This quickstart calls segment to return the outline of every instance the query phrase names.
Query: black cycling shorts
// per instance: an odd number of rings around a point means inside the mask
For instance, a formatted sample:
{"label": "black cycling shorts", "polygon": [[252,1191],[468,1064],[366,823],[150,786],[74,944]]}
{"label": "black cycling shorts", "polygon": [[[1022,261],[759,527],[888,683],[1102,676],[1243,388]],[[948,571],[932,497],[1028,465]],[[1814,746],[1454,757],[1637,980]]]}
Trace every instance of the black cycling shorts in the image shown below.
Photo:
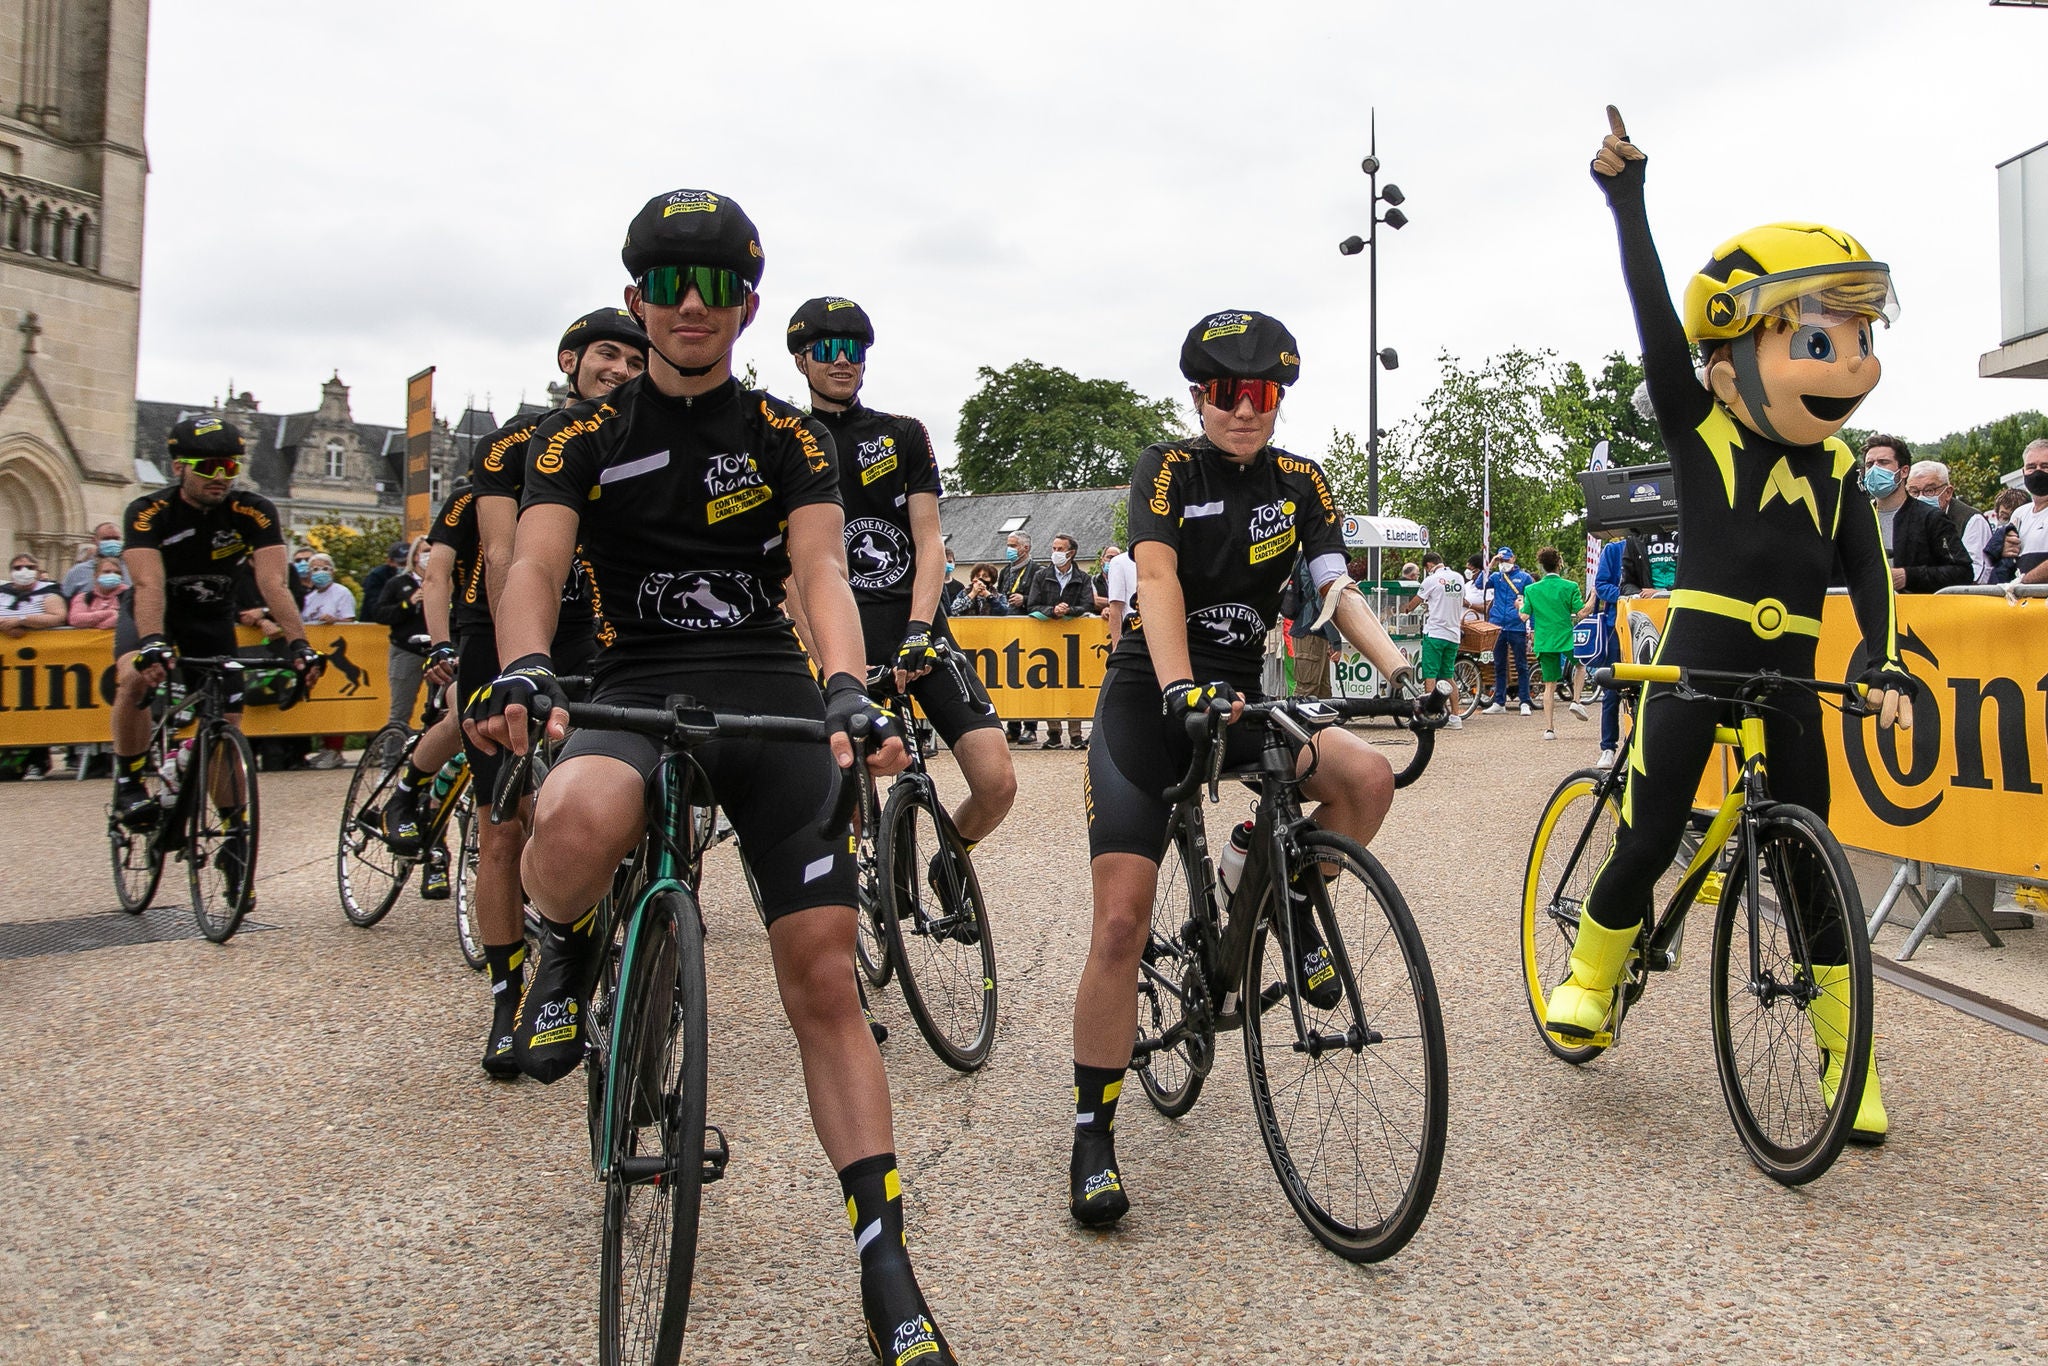
{"label": "black cycling shorts", "polygon": [[[999,729],[1004,725],[971,661],[959,652],[942,615],[933,628],[934,640],[944,639],[954,656],[911,682],[908,692],[949,749],[960,735],[978,729]],[[859,604],[869,668],[893,666],[908,624],[908,603],[877,603],[861,600]]]}
{"label": "black cycling shorts", "polygon": [[[488,628],[478,632],[462,635],[457,643],[456,709],[458,717],[477,693],[487,689],[500,672],[494,636]],[[474,793],[479,807],[491,804],[506,752],[501,748],[496,754],[487,754],[465,740]]]}
{"label": "black cycling shorts", "polygon": [[[234,617],[227,616],[218,619],[180,620],[167,624],[165,634],[180,655],[196,657],[234,657],[239,649]],[[139,648],[142,637],[131,613],[129,595],[123,595],[115,625],[114,655],[116,663]],[[228,687],[223,697],[226,712],[231,715],[243,710],[242,674],[230,672],[227,676]]]}
{"label": "black cycling shorts", "polygon": [[[855,905],[857,897],[857,865],[845,836],[830,840],[818,831],[819,816],[836,790],[838,772],[827,744],[720,739],[693,750],[692,757],[710,783],[712,796],[728,815],[757,884],[766,921],[817,906]],[[810,677],[729,669],[678,672],[665,679],[663,688],[646,679],[599,689],[592,701],[627,707],[660,707],[671,693],[686,693],[714,710],[823,719],[823,696]],[[619,731],[578,729],[571,732],[558,763],[583,754],[602,754],[628,763],[646,779],[653,778],[663,749],[655,738]]]}
{"label": "black cycling shorts", "polygon": [[[1184,779],[1194,750],[1183,718],[1170,718],[1162,713],[1162,692],[1149,669],[1112,668],[1098,694],[1084,789],[1091,858],[1108,853],[1133,853],[1156,863],[1162,859],[1171,808],[1161,794]],[[1264,736],[1250,725],[1225,728],[1225,764],[1232,767],[1257,763]]]}

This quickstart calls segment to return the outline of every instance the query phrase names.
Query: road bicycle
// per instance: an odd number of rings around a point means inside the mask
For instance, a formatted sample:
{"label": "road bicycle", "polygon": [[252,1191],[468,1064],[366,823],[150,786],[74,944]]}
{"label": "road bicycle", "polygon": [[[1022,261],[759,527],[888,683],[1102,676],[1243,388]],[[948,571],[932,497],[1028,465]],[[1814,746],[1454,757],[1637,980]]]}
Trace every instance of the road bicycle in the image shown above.
{"label": "road bicycle", "polygon": [[368,740],[347,792],[337,841],[336,874],[343,910],[350,923],[366,928],[377,924],[391,909],[415,869],[431,860],[448,861],[447,836],[452,824],[457,832],[456,846],[464,852],[463,866],[452,876],[459,944],[471,966],[482,966],[482,949],[472,926],[475,823],[470,770],[461,752],[443,768],[450,780],[437,800],[438,774],[433,787],[422,791],[418,813],[422,836],[418,849],[406,854],[393,849],[384,837],[382,811],[396,790],[396,782],[427,732],[447,713],[441,689],[432,689],[418,729],[397,721],[386,725]]}
{"label": "road bicycle", "polygon": [[[592,1169],[605,1188],[600,1281],[600,1360],[607,1366],[675,1366],[688,1316],[703,1184],[723,1178],[731,1150],[721,1130],[706,1123],[707,1023],[702,921],[694,885],[713,796],[689,752],[715,739],[822,743],[831,732],[820,720],[710,712],[684,696],[656,709],[572,702],[565,705],[571,727],[633,731],[662,741],[665,753],[649,789],[646,832],[637,850],[621,863],[609,894],[599,903],[596,933],[602,946],[586,1018],[587,1115]],[[496,811],[509,810],[532,784],[531,755],[507,758],[498,786]],[[842,781],[820,827],[843,840],[859,784]]]}
{"label": "road bicycle", "polygon": [[[1379,1261],[1401,1249],[1417,1231],[1434,1197],[1444,1150],[1448,1096],[1446,1045],[1438,995],[1421,935],[1397,886],[1373,854],[1347,837],[1319,829],[1301,810],[1301,785],[1316,767],[1297,777],[1297,756],[1317,745],[1317,733],[1349,717],[1407,718],[1417,731],[1420,775],[1442,716],[1416,720],[1416,702],[1405,698],[1298,699],[1246,704],[1240,723],[1264,732],[1258,763],[1225,772],[1218,716],[1190,718],[1195,751],[1186,779],[1164,795],[1173,806],[1138,984],[1140,1026],[1131,1065],[1153,1107],[1172,1118],[1192,1108],[1214,1063],[1216,1033],[1241,1028],[1254,1108],[1272,1167],[1292,1208],[1319,1242],[1347,1261]],[[1202,811],[1203,787],[1214,802],[1223,776],[1244,781],[1252,788],[1250,847],[1233,894],[1222,889],[1210,860]],[[1305,897],[1342,991],[1328,1009],[1314,1006],[1301,979],[1303,916],[1289,907],[1296,891]]]}
{"label": "road bicycle", "polygon": [[245,662],[232,656],[181,657],[145,702],[154,717],[145,766],[145,782],[156,789],[157,806],[124,822],[110,804],[107,825],[117,897],[125,910],[140,914],[154,899],[166,861],[174,855],[186,864],[193,912],[201,934],[217,944],[231,937],[253,904],[260,808],[253,749],[241,730],[226,721],[228,697],[241,694]]}
{"label": "road bicycle", "polygon": [[[1827,1171],[1850,1134],[1865,1082],[1875,1007],[1859,890],[1839,843],[1816,813],[1769,797],[1764,719],[1774,693],[1797,692],[1839,697],[1845,710],[1863,715],[1861,687],[1784,675],[1622,664],[1592,674],[1601,688],[1642,682],[1668,685],[1677,698],[1701,699],[1699,688],[1718,688],[1734,719],[1716,728],[1715,743],[1732,748],[1737,774],[1717,809],[1694,814],[1678,860],[1659,886],[1662,913],[1647,917],[1621,976],[1608,1026],[1588,1040],[1562,1038],[1545,1028],[1548,989],[1565,978],[1586,898],[1615,841],[1629,781],[1629,762],[1572,773],[1555,790],[1538,820],[1523,884],[1520,944],[1529,1005],[1544,1046],[1567,1063],[1584,1064],[1619,1043],[1624,1022],[1654,974],[1680,965],[1686,915],[1696,901],[1711,905],[1715,915],[1708,968],[1711,1024],[1719,1082],[1736,1132],[1754,1164],[1783,1185],[1802,1185]],[[1839,1055],[1839,1082],[1828,1095],[1829,1053]]]}
{"label": "road bicycle", "polygon": [[[878,990],[899,975],[906,1003],[922,1036],[942,1062],[964,1073],[979,1070],[989,1059],[995,1037],[998,1002],[997,967],[989,917],[968,850],[940,799],[925,760],[924,727],[909,694],[895,689],[893,668],[872,670],[867,680],[871,698],[894,718],[910,754],[910,765],[892,782],[885,805],[878,803],[871,774],[860,783],[857,857],[861,875],[856,954],[865,980]],[[963,656],[942,644],[936,669],[968,668]]]}

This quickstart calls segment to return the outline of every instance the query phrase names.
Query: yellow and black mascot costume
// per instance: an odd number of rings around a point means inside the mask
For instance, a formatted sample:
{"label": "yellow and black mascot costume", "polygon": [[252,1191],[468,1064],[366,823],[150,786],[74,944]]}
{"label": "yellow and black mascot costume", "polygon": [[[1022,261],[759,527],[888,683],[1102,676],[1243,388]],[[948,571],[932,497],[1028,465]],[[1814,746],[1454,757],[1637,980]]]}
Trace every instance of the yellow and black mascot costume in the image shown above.
{"label": "yellow and black mascot costume", "polygon": [[[1863,677],[1882,725],[1910,725],[1912,682],[1900,661],[1890,572],[1873,507],[1854,475],[1859,461],[1836,433],[1879,380],[1873,330],[1898,315],[1888,270],[1847,234],[1819,224],[1790,222],[1757,227],[1721,245],[1686,287],[1683,323],[1671,305],[1644,208],[1645,159],[1610,106],[1610,131],[1591,167],[1616,219],[1626,286],[1636,318],[1650,398],[1678,485],[1681,557],[1657,663],[1734,671],[1767,669],[1812,678],[1826,588],[1840,565],[1871,664]],[[1661,874],[1674,858],[1725,703],[1653,684],[1645,689],[1627,758],[1629,779],[1614,850],[1591,888],[1565,981],[1548,996],[1547,1025],[1561,1039],[1592,1038],[1608,1027],[1614,991]],[[1772,796],[1827,816],[1830,794],[1818,698],[1790,690],[1775,695],[1767,720]],[[1886,1125],[1873,1058],[1852,1134],[1864,1142],[1882,1141]],[[1848,972],[1843,945],[1814,944],[1816,975]],[[1831,1054],[1823,1089],[1831,1099],[1841,1065],[1824,1020],[1812,1019],[1818,1043]]]}

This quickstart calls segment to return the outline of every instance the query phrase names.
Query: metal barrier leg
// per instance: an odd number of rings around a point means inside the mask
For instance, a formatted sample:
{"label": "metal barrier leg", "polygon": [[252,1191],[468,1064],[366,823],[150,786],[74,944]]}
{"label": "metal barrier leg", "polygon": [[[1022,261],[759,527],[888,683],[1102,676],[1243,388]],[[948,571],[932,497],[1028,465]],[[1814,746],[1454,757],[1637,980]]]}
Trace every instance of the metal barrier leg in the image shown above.
{"label": "metal barrier leg", "polygon": [[1924,911],[1927,904],[1918,887],[1918,865],[1916,861],[1902,860],[1897,865],[1894,877],[1879,902],[1867,925],[1867,937],[1873,940],[1879,928],[1885,923],[1902,895],[1911,895]]}
{"label": "metal barrier leg", "polygon": [[[1907,938],[1897,956],[1897,961],[1908,961],[1930,932],[1936,932],[1935,926],[1940,914],[1950,899],[1956,897],[1961,889],[1962,879],[1960,874],[1951,873],[1929,903],[1926,911]],[[1963,897],[1961,901],[1967,913],[1991,948],[2003,947],[2003,941],[1967,898]]]}

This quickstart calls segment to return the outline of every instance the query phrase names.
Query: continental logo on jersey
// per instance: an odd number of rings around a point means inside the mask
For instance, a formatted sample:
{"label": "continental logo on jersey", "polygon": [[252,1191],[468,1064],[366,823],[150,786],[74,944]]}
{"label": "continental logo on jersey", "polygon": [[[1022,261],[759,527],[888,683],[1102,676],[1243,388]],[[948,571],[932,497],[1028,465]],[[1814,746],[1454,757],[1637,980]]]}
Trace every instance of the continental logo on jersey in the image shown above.
{"label": "continental logo on jersey", "polygon": [[1279,354],[1279,360],[1284,365],[1300,366],[1300,359],[1298,354],[1283,350]]}
{"label": "continental logo on jersey", "polygon": [[1172,484],[1172,465],[1190,459],[1189,455],[1184,451],[1175,448],[1164,453],[1161,467],[1152,479],[1152,491],[1148,506],[1154,514],[1162,516],[1172,515],[1173,510],[1169,495]]}
{"label": "continental logo on jersey", "polygon": [[1334,519],[1337,514],[1332,495],[1320,467],[1313,462],[1289,455],[1276,456],[1276,467],[1283,473],[1300,474],[1310,479],[1314,485],[1320,502],[1325,511]]}
{"label": "continental logo on jersey", "polygon": [[1232,335],[1244,334],[1248,329],[1250,320],[1249,315],[1239,314],[1219,314],[1207,319],[1201,337],[1204,342]]}
{"label": "continental logo on jersey", "polygon": [[705,191],[686,190],[675,192],[668,196],[662,212],[663,219],[685,213],[715,212],[719,206],[718,197]]}
{"label": "continental logo on jersey", "polygon": [[237,500],[236,507],[259,529],[268,530],[272,525],[270,518],[263,513],[261,509],[252,503]]}
{"label": "continental logo on jersey", "polygon": [[618,636],[616,628],[607,616],[604,605],[604,599],[595,570],[588,558],[584,557],[580,561],[582,576],[588,587],[594,621],[595,638],[601,647],[609,649],[616,644]]}
{"label": "continental logo on jersey", "polygon": [[163,511],[168,504],[168,500],[159,499],[150,502],[139,508],[132,524],[132,531],[143,532],[149,530],[155,520]]}
{"label": "continental logo on jersey", "polygon": [[740,514],[769,501],[773,495],[769,487],[761,485],[743,489],[730,495],[715,499],[707,505],[706,514],[707,523],[715,523]]}
{"label": "continental logo on jersey", "polygon": [[488,448],[483,459],[483,468],[492,473],[500,473],[504,468],[506,455],[511,448],[526,441],[532,434],[538,424],[530,424],[504,436]]}
{"label": "continental logo on jersey", "polygon": [[534,471],[548,476],[559,473],[563,466],[563,451],[569,441],[576,437],[596,432],[608,418],[616,415],[616,411],[609,403],[602,404],[590,417],[571,420],[550,437],[544,450],[534,461]]}
{"label": "continental logo on jersey", "polygon": [[815,435],[805,422],[802,413],[792,410],[785,416],[778,416],[765,397],[760,405],[761,415],[770,427],[790,433],[798,442],[807,465],[812,473],[822,473],[830,469],[832,462],[819,445]]}
{"label": "continental logo on jersey", "polygon": [[456,497],[448,506],[442,519],[442,525],[451,529],[458,528],[473,498],[473,493],[465,492]]}

